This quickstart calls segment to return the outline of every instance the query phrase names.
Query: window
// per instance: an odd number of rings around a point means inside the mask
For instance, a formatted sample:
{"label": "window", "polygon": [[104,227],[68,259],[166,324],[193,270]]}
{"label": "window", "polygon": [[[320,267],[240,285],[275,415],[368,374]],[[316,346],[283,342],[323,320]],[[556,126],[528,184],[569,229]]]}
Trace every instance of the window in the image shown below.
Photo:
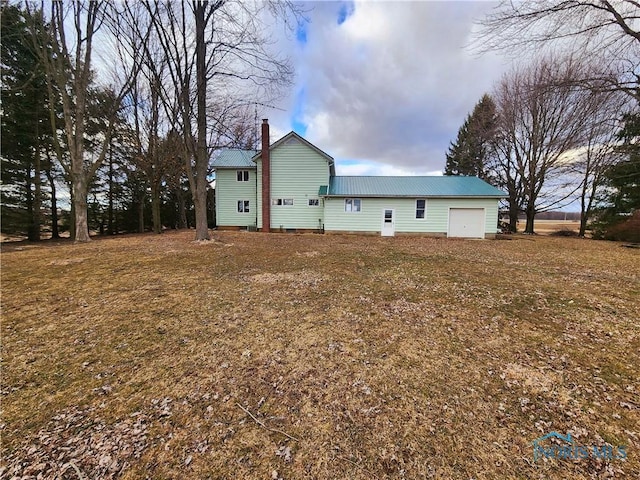
{"label": "window", "polygon": [[426,208],[426,200],[422,199],[418,199],[417,201],[416,199],[416,219],[423,219],[425,218]]}
{"label": "window", "polygon": [[249,200],[238,200],[237,203],[237,209],[238,213],[249,213],[250,211],[249,207],[250,203]]}
{"label": "window", "polygon": [[353,198],[354,199],[348,198],[346,199],[345,200],[345,212],[360,212],[361,210],[361,199]]}
{"label": "window", "polygon": [[294,137],[290,137],[284,144],[285,145],[299,145],[301,144],[299,140]]}
{"label": "window", "polygon": [[237,171],[237,181],[240,182],[248,182],[249,180],[249,171],[247,170],[241,170]]}
{"label": "window", "polygon": [[275,206],[293,206],[295,201],[291,198],[281,198],[279,199],[272,199],[272,205]]}
{"label": "window", "polygon": [[319,199],[317,198],[312,198],[308,199],[308,206],[319,206]]}

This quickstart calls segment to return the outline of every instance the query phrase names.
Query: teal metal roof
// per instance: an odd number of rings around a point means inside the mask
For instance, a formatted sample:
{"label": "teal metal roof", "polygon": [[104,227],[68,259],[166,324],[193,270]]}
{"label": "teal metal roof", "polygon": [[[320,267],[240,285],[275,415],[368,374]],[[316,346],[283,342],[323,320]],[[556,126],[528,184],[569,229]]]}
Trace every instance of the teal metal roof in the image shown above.
{"label": "teal metal roof", "polygon": [[505,193],[476,177],[456,176],[332,176],[330,180],[327,196],[350,197],[486,197],[501,198],[508,197]]}
{"label": "teal metal roof", "polygon": [[217,158],[212,163],[213,168],[256,168],[256,165],[252,159],[256,154],[255,150],[227,149],[221,151]]}
{"label": "teal metal roof", "polygon": [[328,186],[326,185],[321,185],[319,188],[318,196],[326,196],[328,192]]}

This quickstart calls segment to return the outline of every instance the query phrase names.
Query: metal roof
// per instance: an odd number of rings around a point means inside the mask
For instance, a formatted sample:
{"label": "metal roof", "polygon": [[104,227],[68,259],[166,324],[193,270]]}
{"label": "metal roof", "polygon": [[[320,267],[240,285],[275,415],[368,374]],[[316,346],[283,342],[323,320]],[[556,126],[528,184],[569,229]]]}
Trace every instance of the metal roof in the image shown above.
{"label": "metal roof", "polygon": [[256,168],[256,164],[252,160],[256,153],[255,150],[227,149],[221,151],[217,158],[212,163],[213,168]]}
{"label": "metal roof", "polygon": [[501,198],[508,197],[505,193],[476,177],[458,176],[331,176],[327,196],[350,197],[484,197]]}

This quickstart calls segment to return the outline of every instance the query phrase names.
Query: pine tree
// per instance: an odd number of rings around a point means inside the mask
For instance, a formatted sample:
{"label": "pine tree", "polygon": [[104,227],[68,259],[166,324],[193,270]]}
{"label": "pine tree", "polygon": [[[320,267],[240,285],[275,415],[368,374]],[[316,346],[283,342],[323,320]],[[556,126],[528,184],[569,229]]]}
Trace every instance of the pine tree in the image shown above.
{"label": "pine tree", "polygon": [[51,130],[48,111],[44,72],[37,55],[32,46],[28,26],[30,22],[36,24],[37,28],[44,28],[37,18],[33,18],[25,11],[14,5],[3,4],[0,9],[2,35],[1,56],[2,72],[1,107],[2,152],[0,200],[2,204],[2,231],[17,233],[27,233],[29,240],[39,240],[42,220],[41,209],[43,199],[42,184],[44,151],[51,142]]}
{"label": "pine tree", "polygon": [[486,180],[490,180],[487,167],[493,148],[493,144],[497,130],[497,118],[495,102],[486,93],[476,105],[473,111],[465,120],[459,131],[455,142],[452,142],[446,155],[445,175],[458,175],[477,176]]}
{"label": "pine tree", "polygon": [[619,134],[619,139],[623,142],[617,149],[625,158],[616,164],[610,167],[606,174],[607,182],[611,192],[605,200],[606,206],[603,212],[606,217],[610,217],[613,222],[622,215],[628,215],[640,209],[640,145],[638,141],[640,137],[640,113],[625,115],[625,126]]}
{"label": "pine tree", "polygon": [[594,238],[601,238],[612,240],[635,242],[640,242],[640,142],[640,113],[634,113],[624,116],[625,126],[618,135],[622,143],[616,148],[624,158],[609,168],[605,175],[609,189],[608,193],[602,200],[602,206],[599,211],[599,220],[594,223],[593,234]]}

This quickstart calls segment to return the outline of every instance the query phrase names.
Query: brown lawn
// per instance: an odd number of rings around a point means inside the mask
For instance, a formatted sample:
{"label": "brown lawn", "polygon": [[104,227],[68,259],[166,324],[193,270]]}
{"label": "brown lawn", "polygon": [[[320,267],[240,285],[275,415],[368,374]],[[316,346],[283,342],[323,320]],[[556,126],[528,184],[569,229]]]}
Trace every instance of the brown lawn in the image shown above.
{"label": "brown lawn", "polygon": [[[638,478],[640,474],[640,250],[624,248],[619,244],[569,238],[515,236],[512,241],[461,241],[425,238],[216,233],[214,242],[196,243],[189,232],[103,239],[83,244],[6,245],[2,254],[2,478],[43,474],[41,478],[244,478],[248,479],[523,478]],[[589,447],[588,458],[534,460],[532,441],[548,432],[571,433],[575,445]],[[627,458],[595,459],[591,446],[610,450]],[[564,444],[550,440],[542,443],[549,451]]]}
{"label": "brown lawn", "polygon": [[[567,221],[545,220],[536,220],[534,224],[534,229],[537,235],[547,235],[562,232],[573,232],[577,234],[579,231],[580,225],[580,221]],[[526,223],[523,219],[518,226],[521,231],[524,231]]]}

